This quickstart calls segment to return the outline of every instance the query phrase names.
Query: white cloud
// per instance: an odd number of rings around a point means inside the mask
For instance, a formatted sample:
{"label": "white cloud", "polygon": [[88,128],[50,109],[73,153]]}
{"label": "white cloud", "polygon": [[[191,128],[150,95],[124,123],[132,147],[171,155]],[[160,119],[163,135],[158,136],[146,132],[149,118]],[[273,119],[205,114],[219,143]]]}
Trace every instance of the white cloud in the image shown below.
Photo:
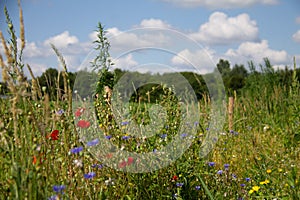
{"label": "white cloud", "polygon": [[287,52],[283,50],[279,51],[271,49],[268,44],[268,40],[263,40],[259,43],[251,42],[245,42],[240,45],[236,50],[233,49],[229,49],[225,54],[226,57],[230,60],[235,61],[235,63],[245,63],[249,61],[253,61],[256,63],[261,63],[265,57],[266,58],[267,58],[272,62],[270,63],[278,65],[287,63],[289,61],[290,57]]}
{"label": "white cloud", "polygon": [[208,22],[200,26],[199,31],[195,33],[190,34],[191,37],[200,42],[207,44],[216,45],[229,44],[244,41],[254,41],[258,40],[258,28],[256,22],[250,19],[249,15],[244,13],[239,15],[235,17],[228,17],[225,13],[219,12],[215,12],[210,15]]}
{"label": "white cloud", "polygon": [[278,0],[161,0],[170,3],[172,3],[178,6],[187,7],[206,7],[212,9],[220,9],[224,8],[228,9],[235,8],[242,8],[249,7],[256,4],[260,4],[273,5],[278,3]]}
{"label": "white cloud", "polygon": [[300,44],[300,30],[298,30],[295,34],[294,33],[292,37],[295,42],[299,42]]}
{"label": "white cloud", "polygon": [[60,49],[69,47],[73,45],[78,44],[79,41],[76,36],[71,36],[68,31],[64,31],[64,32],[58,35],[51,37],[44,42],[45,47],[46,46],[50,46],[48,45],[53,44],[57,47],[56,48]]}
{"label": "white cloud", "polygon": [[213,71],[215,64],[213,60],[215,55],[214,51],[208,49],[204,49],[195,51],[190,51],[189,49],[185,49],[179,53],[171,59],[172,64],[176,65],[177,66],[184,66],[190,68],[195,68],[201,73],[205,73]]}
{"label": "white cloud", "polygon": [[114,63],[114,67],[117,68],[126,69],[124,70],[129,70],[129,69],[138,65],[138,62],[134,60],[133,56],[131,55],[133,54],[128,54],[127,56],[116,59],[113,59],[112,62]]}
{"label": "white cloud", "polygon": [[140,27],[147,27],[162,28],[171,28],[171,25],[166,22],[163,21],[159,19],[155,19],[151,18],[152,19],[146,19],[142,20],[141,24],[140,22]]}

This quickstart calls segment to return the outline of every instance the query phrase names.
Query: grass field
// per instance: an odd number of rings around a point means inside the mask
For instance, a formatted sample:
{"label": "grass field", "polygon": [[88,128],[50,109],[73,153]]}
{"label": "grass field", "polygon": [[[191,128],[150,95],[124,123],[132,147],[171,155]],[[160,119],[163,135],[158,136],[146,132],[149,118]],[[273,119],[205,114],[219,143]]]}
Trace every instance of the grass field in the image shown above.
{"label": "grass field", "polygon": [[[34,76],[26,79],[22,70],[25,66],[22,62],[22,53],[17,48],[15,32],[12,28],[10,45],[16,48],[7,48],[5,52],[6,60],[1,55],[2,78],[8,85],[10,98],[0,99],[0,199],[166,199],[300,199],[300,90],[299,83],[295,77],[291,86],[263,85],[259,90],[249,91],[234,96],[234,106],[232,123],[232,130],[230,130],[226,114],[226,122],[222,130],[218,131],[218,140],[210,153],[203,158],[199,154],[202,142],[209,132],[211,102],[207,94],[197,105],[191,105],[200,115],[199,120],[190,122],[195,131],[191,146],[177,159],[169,165],[151,172],[139,173],[127,173],[125,169],[151,166],[155,162],[151,160],[147,163],[140,163],[134,156],[121,160],[113,155],[115,150],[102,149],[99,156],[90,152],[105,140],[120,148],[136,153],[146,152],[155,154],[161,148],[169,143],[180,126],[181,113],[178,108],[179,104],[168,92],[164,94],[161,105],[166,109],[168,117],[163,128],[149,138],[132,138],[129,132],[124,131],[129,124],[125,121],[120,124],[115,123],[110,117],[112,112],[105,102],[96,99],[94,103],[98,116],[97,126],[103,131],[104,135],[92,135],[92,137],[83,139],[78,130],[89,131],[94,125],[91,118],[82,118],[89,108],[74,105],[74,93],[68,83],[67,70],[61,55],[56,51],[64,68],[62,72],[64,83],[63,92],[58,92],[56,101],[51,101],[45,89],[39,86]],[[148,107],[134,102],[132,112],[137,123],[147,123]],[[112,159],[116,166],[111,167],[101,162],[101,158],[105,161]],[[24,32],[21,25],[21,49],[25,43]],[[187,139],[186,135],[181,135],[182,144]],[[6,41],[1,34],[2,44],[6,46]]]}

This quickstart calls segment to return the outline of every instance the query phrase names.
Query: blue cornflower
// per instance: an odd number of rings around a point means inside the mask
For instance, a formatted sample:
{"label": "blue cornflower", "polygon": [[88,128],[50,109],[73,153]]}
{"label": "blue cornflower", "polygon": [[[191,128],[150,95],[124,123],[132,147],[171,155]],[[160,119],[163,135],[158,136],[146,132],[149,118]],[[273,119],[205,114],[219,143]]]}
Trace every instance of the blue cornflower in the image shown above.
{"label": "blue cornflower", "polygon": [[247,177],[246,179],[245,177],[245,179],[248,183],[251,179]]}
{"label": "blue cornflower", "polygon": [[110,140],[112,137],[113,136],[109,135],[104,137],[107,139]]}
{"label": "blue cornflower", "polygon": [[232,174],[232,178],[236,179],[238,177],[234,174]]}
{"label": "blue cornflower", "polygon": [[96,173],[94,172],[90,172],[86,174],[84,174],[84,178],[89,179],[93,179],[91,178],[95,177]]}
{"label": "blue cornflower", "polygon": [[219,175],[221,175],[223,172],[223,170],[220,170],[216,173]]}
{"label": "blue cornflower", "polygon": [[104,166],[101,164],[94,164],[90,167],[95,168],[102,169]]}
{"label": "blue cornflower", "polygon": [[122,124],[120,125],[124,126],[129,124],[129,122],[127,121],[125,121],[120,123]]}
{"label": "blue cornflower", "polygon": [[182,135],[181,133],[181,138],[183,138],[187,136],[188,134],[187,133],[183,133]]}
{"label": "blue cornflower", "polygon": [[164,139],[167,137],[167,134],[164,134],[160,136],[163,140]]}
{"label": "blue cornflower", "polygon": [[240,184],[241,187],[245,187],[245,184]]}
{"label": "blue cornflower", "polygon": [[122,139],[125,140],[129,139],[131,137],[129,136],[122,136]]}
{"label": "blue cornflower", "polygon": [[195,186],[195,187],[196,190],[200,190],[201,187],[199,186]]}
{"label": "blue cornflower", "polygon": [[197,120],[195,123],[194,121],[194,126],[200,125],[199,124],[199,122]]}
{"label": "blue cornflower", "polygon": [[208,164],[210,167],[214,167],[215,166],[215,162],[208,162]]}
{"label": "blue cornflower", "polygon": [[52,195],[52,196],[47,199],[49,200],[59,200],[59,197],[56,195]]}
{"label": "blue cornflower", "polygon": [[228,164],[224,164],[225,171],[226,170],[228,170],[230,165]]}
{"label": "blue cornflower", "polygon": [[181,187],[185,184],[181,183],[176,183],[177,188],[178,187]]}
{"label": "blue cornflower", "polygon": [[63,191],[66,187],[65,185],[54,185],[53,187],[53,191],[57,193],[62,193]]}
{"label": "blue cornflower", "polygon": [[61,115],[64,114],[64,110],[62,109],[58,110],[56,113],[57,115]]}
{"label": "blue cornflower", "polygon": [[92,140],[88,142],[87,141],[87,146],[94,146],[98,144],[99,143],[99,139],[97,138],[93,140]]}
{"label": "blue cornflower", "polygon": [[82,151],[83,149],[83,148],[81,145],[80,147],[76,147],[70,150],[71,153],[76,154]]}

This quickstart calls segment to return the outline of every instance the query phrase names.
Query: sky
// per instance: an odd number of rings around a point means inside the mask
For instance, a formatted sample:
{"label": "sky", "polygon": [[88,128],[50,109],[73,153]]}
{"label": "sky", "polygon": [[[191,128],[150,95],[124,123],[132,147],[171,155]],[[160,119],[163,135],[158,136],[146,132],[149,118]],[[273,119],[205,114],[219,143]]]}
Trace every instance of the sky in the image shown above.
{"label": "sky", "polygon": [[[275,69],[293,66],[293,56],[300,64],[300,0],[294,0],[101,0],[88,0],[84,1],[74,0],[21,0],[23,11],[25,27],[26,46],[24,52],[24,62],[29,64],[37,76],[42,74],[48,68],[59,68],[59,62],[49,44],[54,44],[64,56],[69,71],[75,71],[87,67],[97,53],[94,42],[97,38],[96,31],[99,21],[104,27],[111,46],[110,53],[116,68],[146,72],[189,71],[195,71],[203,74],[212,71],[216,63],[221,59],[227,59],[233,67],[236,64],[243,64],[247,69],[247,62],[252,61],[258,66],[263,63],[263,58],[269,58]],[[0,29],[8,40],[7,28],[3,9],[5,5],[15,25],[16,33],[19,34],[19,18],[17,0],[0,0]],[[3,53],[3,48],[0,44],[0,53]]]}

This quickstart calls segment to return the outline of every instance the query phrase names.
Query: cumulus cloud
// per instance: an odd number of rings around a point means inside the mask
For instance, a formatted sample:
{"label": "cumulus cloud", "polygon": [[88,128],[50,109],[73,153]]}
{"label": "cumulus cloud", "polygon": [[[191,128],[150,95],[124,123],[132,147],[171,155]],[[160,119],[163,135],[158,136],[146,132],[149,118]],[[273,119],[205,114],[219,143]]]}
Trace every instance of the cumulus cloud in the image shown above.
{"label": "cumulus cloud", "polygon": [[117,59],[113,59],[112,62],[116,65],[113,65],[117,68],[121,68],[126,70],[130,70],[129,69],[138,65],[138,62],[134,60],[133,56],[131,55],[133,54],[129,54],[125,56]]}
{"label": "cumulus cloud", "polygon": [[58,49],[70,47],[71,46],[78,43],[79,41],[77,37],[75,36],[71,36],[68,31],[64,31],[64,32],[58,35],[51,37],[48,39],[44,41],[44,45],[47,46],[51,45],[49,44],[54,44]]}
{"label": "cumulus cloud", "polygon": [[177,66],[182,66],[185,68],[195,68],[202,74],[213,71],[213,70],[215,66],[214,60],[215,52],[209,49],[205,49],[193,51],[186,49],[179,53],[171,59],[172,64],[176,65]]}
{"label": "cumulus cloud", "polygon": [[212,9],[220,9],[224,8],[228,9],[237,8],[242,8],[249,7],[253,5],[258,4],[273,5],[278,3],[278,0],[162,0],[162,1],[174,4],[178,6],[185,7],[204,7]]}
{"label": "cumulus cloud", "polygon": [[228,17],[225,13],[219,12],[215,12],[210,15],[208,22],[200,26],[199,31],[195,33],[190,34],[191,37],[198,41],[202,43],[213,45],[223,45],[245,41],[254,41],[258,40],[258,29],[257,25],[255,21],[250,19],[249,15],[244,13],[239,15],[235,17]]}
{"label": "cumulus cloud", "polygon": [[140,27],[147,27],[162,28],[171,28],[171,25],[166,22],[163,21],[159,19],[149,18],[151,19],[146,19],[142,20],[141,24],[140,22]]}
{"label": "cumulus cloud", "polygon": [[299,42],[300,44],[300,30],[298,30],[295,34],[294,33],[292,37],[295,42]]}
{"label": "cumulus cloud", "polygon": [[270,48],[267,40],[262,40],[262,41],[258,43],[254,42],[245,42],[240,45],[236,50],[232,49],[229,49],[225,54],[225,55],[229,60],[233,60],[237,63],[243,63],[247,62],[251,60],[257,63],[261,63],[262,62],[264,58],[268,58],[272,63],[273,64],[278,64],[276,65],[284,64],[288,62],[290,58],[287,52],[283,50],[278,51]]}

